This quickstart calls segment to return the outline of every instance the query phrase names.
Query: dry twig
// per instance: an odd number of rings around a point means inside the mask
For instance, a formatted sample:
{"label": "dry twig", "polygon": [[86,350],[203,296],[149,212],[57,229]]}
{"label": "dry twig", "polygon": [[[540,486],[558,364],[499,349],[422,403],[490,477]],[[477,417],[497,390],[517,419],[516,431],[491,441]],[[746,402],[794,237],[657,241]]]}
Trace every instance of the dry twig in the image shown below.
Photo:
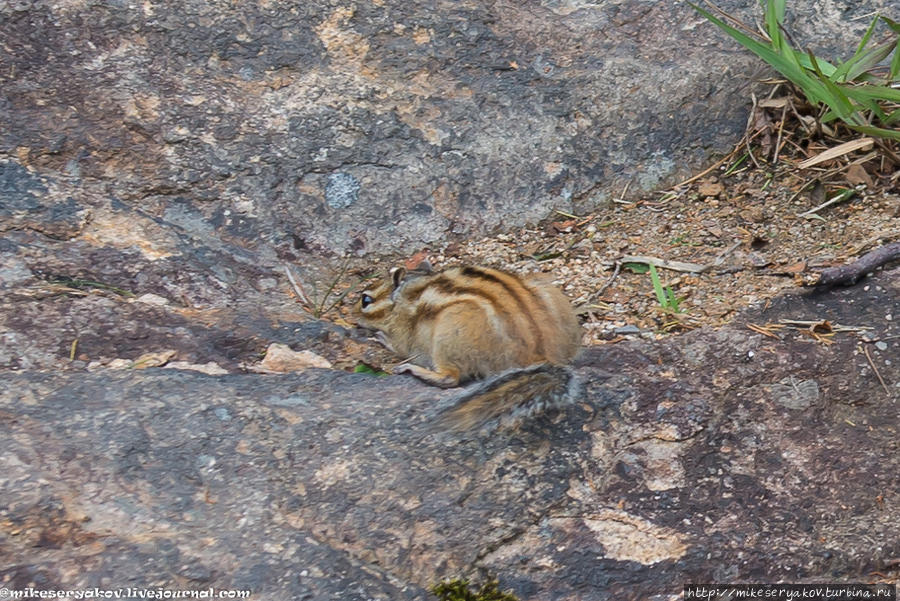
{"label": "dry twig", "polygon": [[296,280],[289,266],[285,263],[284,268],[285,272],[291,284],[294,291],[301,303],[308,307],[312,306],[312,304],[300,285]]}
{"label": "dry twig", "polygon": [[768,337],[774,338],[780,340],[780,337],[775,334],[773,330],[777,330],[782,328],[783,326],[779,324],[772,324],[770,323],[763,326],[751,323],[747,323],[747,327],[753,331]]}
{"label": "dry twig", "polygon": [[786,326],[804,330],[814,330],[818,328],[822,328],[828,333],[855,332],[860,332],[873,329],[867,326],[854,326],[832,323],[826,320],[800,320],[782,319],[778,322]]}
{"label": "dry twig", "polygon": [[608,289],[619,274],[621,269],[621,262],[616,261],[614,271],[612,275],[607,281],[594,295],[597,299]]}
{"label": "dry twig", "polygon": [[868,345],[863,345],[864,353],[869,363],[881,385],[888,397],[891,397],[891,393],[889,389],[877,368],[873,360],[869,351]]}
{"label": "dry twig", "polygon": [[815,284],[817,288],[841,284],[846,285],[853,285],[862,277],[876,268],[889,262],[900,258],[900,242],[895,242],[878,248],[864,255],[852,263],[824,270]]}

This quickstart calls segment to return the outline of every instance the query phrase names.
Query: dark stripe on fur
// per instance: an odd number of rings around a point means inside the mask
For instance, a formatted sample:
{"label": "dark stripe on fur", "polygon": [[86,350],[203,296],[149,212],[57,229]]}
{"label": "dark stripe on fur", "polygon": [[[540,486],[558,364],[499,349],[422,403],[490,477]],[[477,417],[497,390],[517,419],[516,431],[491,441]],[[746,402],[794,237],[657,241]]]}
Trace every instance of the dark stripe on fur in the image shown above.
{"label": "dark stripe on fur", "polygon": [[[520,310],[520,314],[528,319],[535,336],[536,346],[536,352],[542,356],[546,356],[544,339],[541,324],[537,323],[533,310],[519,292],[502,279],[492,274],[470,266],[462,267],[461,275],[477,279],[482,279],[500,285],[513,299]],[[534,299],[535,303],[544,309],[545,315],[547,312],[543,301],[520,280],[516,276],[505,274],[513,279]]]}
{"label": "dark stripe on fur", "polygon": [[465,303],[475,303],[470,299],[459,299],[437,305],[422,303],[417,306],[413,320],[414,323],[418,324],[425,321],[434,320],[439,314],[453,306]]}
{"label": "dark stripe on fur", "polygon": [[[464,295],[468,295],[484,299],[490,307],[497,311],[507,325],[507,332],[514,334],[518,339],[521,335],[521,328],[518,327],[515,320],[515,316],[505,309],[504,303],[499,302],[498,297],[481,288],[468,286],[458,286],[452,279],[440,276],[430,282],[429,285],[420,290],[415,290],[416,294],[415,299],[419,297],[426,287],[432,287],[438,291],[450,297]],[[431,318],[437,313],[432,313],[427,315]]]}

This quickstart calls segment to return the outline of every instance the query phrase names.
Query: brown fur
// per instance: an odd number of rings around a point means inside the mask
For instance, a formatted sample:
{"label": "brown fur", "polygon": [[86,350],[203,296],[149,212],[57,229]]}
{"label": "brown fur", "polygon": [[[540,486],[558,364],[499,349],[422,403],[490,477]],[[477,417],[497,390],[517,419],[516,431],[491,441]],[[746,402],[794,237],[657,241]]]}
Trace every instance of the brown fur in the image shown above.
{"label": "brown fur", "polygon": [[579,388],[577,378],[567,366],[580,346],[581,329],[567,298],[541,274],[524,277],[485,267],[456,267],[435,274],[426,263],[413,271],[397,268],[379,285],[364,292],[357,306],[360,324],[380,331],[383,343],[407,361],[393,369],[395,373],[407,372],[433,385],[444,387],[456,386],[469,380],[486,378],[484,382],[468,387],[451,399],[451,407],[442,411],[429,430],[486,431],[510,425],[550,408],[563,406],[576,398]]}
{"label": "brown fur", "polygon": [[434,385],[450,388],[468,380],[487,377],[515,368],[522,368],[538,364],[564,365],[574,357],[580,344],[581,330],[569,301],[558,289],[546,283],[543,276],[522,277],[498,270],[482,267],[455,267],[439,273],[393,270],[390,277],[376,287],[365,291],[357,307],[362,325],[381,331],[394,351],[408,360],[394,371],[410,373]]}

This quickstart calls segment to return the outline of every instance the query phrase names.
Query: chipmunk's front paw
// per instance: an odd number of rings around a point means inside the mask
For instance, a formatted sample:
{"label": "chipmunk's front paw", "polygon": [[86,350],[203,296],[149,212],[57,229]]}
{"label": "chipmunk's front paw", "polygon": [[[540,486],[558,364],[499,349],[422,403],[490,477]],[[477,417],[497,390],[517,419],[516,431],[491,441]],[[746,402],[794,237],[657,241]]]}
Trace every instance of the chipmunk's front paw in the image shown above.
{"label": "chipmunk's front paw", "polygon": [[393,367],[390,371],[391,373],[396,375],[408,373],[414,375],[415,375],[419,367],[407,362],[406,362]]}
{"label": "chipmunk's front paw", "polygon": [[391,370],[393,374],[399,374],[408,373],[430,384],[444,388],[456,386],[459,384],[459,375],[458,371],[443,371],[439,372],[417,365],[406,362],[395,367]]}

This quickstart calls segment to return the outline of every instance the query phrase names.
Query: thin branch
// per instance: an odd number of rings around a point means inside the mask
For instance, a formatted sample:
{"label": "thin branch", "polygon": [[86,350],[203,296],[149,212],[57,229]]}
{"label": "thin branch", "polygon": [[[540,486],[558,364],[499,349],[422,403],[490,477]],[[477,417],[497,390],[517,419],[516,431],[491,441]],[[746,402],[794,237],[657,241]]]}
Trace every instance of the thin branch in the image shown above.
{"label": "thin branch", "polygon": [[291,284],[294,291],[301,303],[311,308],[312,304],[300,285],[297,282],[290,268],[287,264],[284,264],[284,270]]}
{"label": "thin branch", "polygon": [[815,284],[817,288],[841,284],[846,285],[853,285],[862,277],[876,268],[894,260],[900,259],[900,242],[895,242],[880,247],[864,255],[852,263],[824,270]]}
{"label": "thin branch", "polygon": [[877,368],[873,360],[869,351],[868,345],[863,345],[863,349],[867,359],[876,376],[885,392],[889,398],[892,396],[889,389]]}
{"label": "thin branch", "polygon": [[614,271],[612,275],[602,287],[598,291],[594,293],[594,296],[598,298],[608,289],[619,274],[621,269],[621,262],[617,261],[615,265]]}

